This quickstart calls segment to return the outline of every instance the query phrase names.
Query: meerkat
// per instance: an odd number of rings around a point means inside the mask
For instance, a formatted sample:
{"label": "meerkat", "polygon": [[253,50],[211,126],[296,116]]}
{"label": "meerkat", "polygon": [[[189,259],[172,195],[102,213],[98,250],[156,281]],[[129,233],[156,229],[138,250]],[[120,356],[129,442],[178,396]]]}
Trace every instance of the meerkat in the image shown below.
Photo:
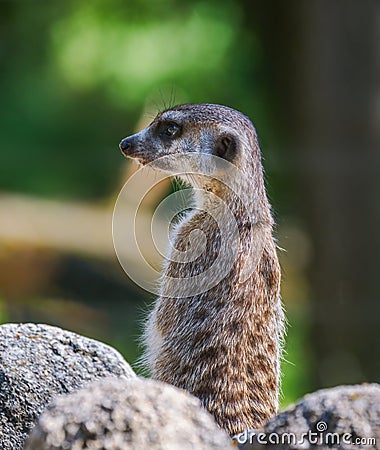
{"label": "meerkat", "polygon": [[[166,382],[186,390],[200,399],[204,407],[213,415],[220,426],[232,435],[261,426],[277,412],[280,386],[280,363],[284,329],[284,316],[280,295],[280,269],[273,234],[274,223],[265,189],[261,154],[255,128],[247,116],[226,106],[207,104],[185,104],[168,109],[158,114],[147,128],[121,141],[120,148],[125,156],[137,159],[143,166],[161,157],[188,154],[196,156],[213,156],[228,163],[224,172],[229,172],[231,165],[244,175],[235,185],[235,189],[228,189],[226,173],[214,178],[212,170],[209,175],[192,176],[187,179],[196,192],[194,209],[183,216],[173,229],[171,239],[173,245],[164,263],[159,296],[147,320],[144,333],[145,356],[152,378]],[[238,239],[234,258],[219,281],[197,291],[194,280],[213,265],[222,272],[227,264],[219,256],[223,237],[216,219],[210,212],[219,201],[226,205],[235,220]],[[196,247],[196,257],[181,262],[174,254],[188,249],[191,245],[199,247],[202,240],[203,251]],[[192,239],[192,232],[201,230],[205,239]]]}

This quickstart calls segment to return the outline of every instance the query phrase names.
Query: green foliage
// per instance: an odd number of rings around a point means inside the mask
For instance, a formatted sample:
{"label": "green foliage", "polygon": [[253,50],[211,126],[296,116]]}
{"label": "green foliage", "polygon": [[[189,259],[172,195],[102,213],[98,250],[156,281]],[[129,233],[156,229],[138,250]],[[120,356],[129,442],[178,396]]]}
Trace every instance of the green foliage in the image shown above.
{"label": "green foliage", "polygon": [[233,22],[223,9],[219,17],[205,4],[195,3],[186,16],[171,15],[164,20],[159,17],[137,20],[126,25],[119,15],[115,15],[112,10],[104,11],[95,10],[91,4],[82,3],[73,14],[55,25],[52,30],[52,38],[54,61],[66,81],[75,89],[83,90],[104,87],[111,101],[117,105],[138,106],[149,92],[157,86],[175,79],[181,79],[185,85],[195,77],[204,77],[216,72],[222,64],[236,30]]}

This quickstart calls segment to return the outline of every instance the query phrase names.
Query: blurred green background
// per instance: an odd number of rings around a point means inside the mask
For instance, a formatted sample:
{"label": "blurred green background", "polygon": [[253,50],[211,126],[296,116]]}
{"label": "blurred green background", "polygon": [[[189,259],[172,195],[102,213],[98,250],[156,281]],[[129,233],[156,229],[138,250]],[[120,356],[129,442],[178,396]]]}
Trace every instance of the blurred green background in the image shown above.
{"label": "blurred green background", "polygon": [[380,6],[376,0],[245,1],[99,0],[13,0],[1,0],[0,13],[0,321],[31,321],[51,323],[113,344],[133,364],[140,352],[137,342],[144,314],[153,298],[130,282],[119,266],[112,246],[111,229],[112,209],[118,193],[133,168],[120,154],[117,143],[153,118],[165,105],[186,102],[222,103],[242,111],[253,120],[260,136],[269,193],[278,225],[276,230],[284,276],[282,294],[289,322],[285,359],[283,363],[283,406],[314,389],[337,384],[380,380],[379,339],[380,208],[379,201],[380,133]]}

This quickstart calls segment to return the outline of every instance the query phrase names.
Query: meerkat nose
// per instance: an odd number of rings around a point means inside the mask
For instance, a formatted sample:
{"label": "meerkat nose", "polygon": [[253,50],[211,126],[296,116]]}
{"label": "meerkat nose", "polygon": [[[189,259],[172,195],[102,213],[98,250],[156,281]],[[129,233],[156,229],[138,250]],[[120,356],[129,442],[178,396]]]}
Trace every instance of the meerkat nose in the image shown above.
{"label": "meerkat nose", "polygon": [[125,156],[129,156],[133,145],[132,142],[132,140],[128,137],[126,138],[125,138],[120,142],[119,147],[122,152]]}

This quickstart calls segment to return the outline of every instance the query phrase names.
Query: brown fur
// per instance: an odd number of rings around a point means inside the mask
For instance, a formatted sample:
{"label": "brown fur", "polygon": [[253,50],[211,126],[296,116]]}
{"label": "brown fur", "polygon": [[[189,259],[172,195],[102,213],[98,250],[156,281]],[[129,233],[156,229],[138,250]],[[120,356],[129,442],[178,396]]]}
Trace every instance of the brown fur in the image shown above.
{"label": "brown fur", "polygon": [[[131,145],[128,156],[137,157],[143,164],[161,155],[185,151],[207,152],[221,133],[228,131],[239,140],[238,151],[233,163],[247,175],[248,185],[241,185],[241,192],[232,195],[219,181],[201,179],[192,183],[212,192],[226,202],[235,217],[239,234],[238,252],[230,271],[217,285],[203,293],[192,296],[179,298],[173,297],[173,286],[168,278],[164,278],[160,296],[157,300],[146,324],[145,341],[147,348],[146,359],[153,377],[184,389],[198,397],[215,418],[218,424],[231,435],[260,426],[277,412],[280,381],[280,361],[284,319],[280,298],[280,269],[272,234],[273,223],[264,186],[260,152],[255,131],[249,119],[237,111],[218,105],[182,105],[160,113],[147,129],[129,138]],[[164,270],[164,276],[183,278],[185,287],[189,277],[202,273],[216,261],[221,245],[220,231],[214,219],[205,211],[195,211],[184,217],[174,230],[174,248],[185,251],[191,244],[190,231],[201,229],[207,239],[204,251],[193,262],[174,262],[169,255]],[[161,120],[173,120],[182,124],[182,136],[166,146],[156,140],[154,129]],[[252,273],[248,280],[240,280],[246,261],[251,265]]]}

